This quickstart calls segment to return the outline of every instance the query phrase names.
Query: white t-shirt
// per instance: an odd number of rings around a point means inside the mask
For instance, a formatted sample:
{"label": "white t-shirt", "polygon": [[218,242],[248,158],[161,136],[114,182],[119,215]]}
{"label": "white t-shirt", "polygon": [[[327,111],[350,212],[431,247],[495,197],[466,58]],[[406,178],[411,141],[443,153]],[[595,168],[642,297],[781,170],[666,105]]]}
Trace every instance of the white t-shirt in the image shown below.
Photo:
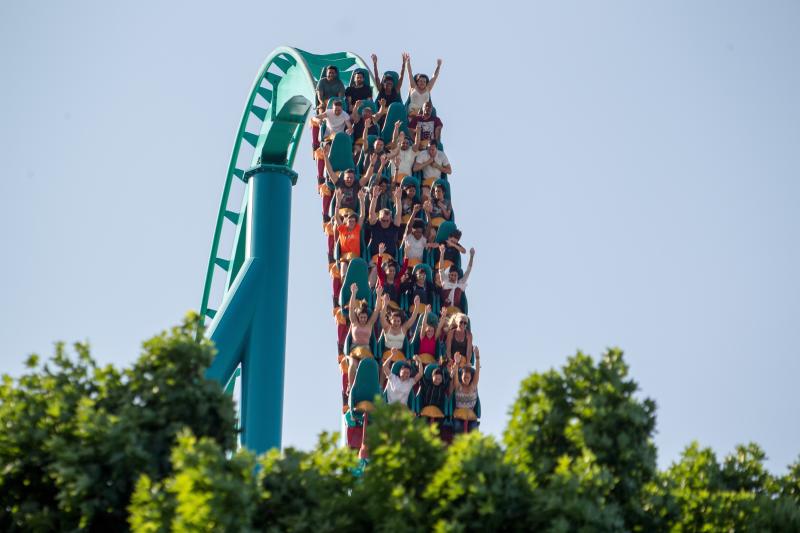
{"label": "white t-shirt", "polygon": [[421,260],[423,256],[423,253],[427,244],[427,240],[425,236],[421,236],[419,240],[415,239],[412,234],[408,234],[405,239],[404,244],[404,256],[409,259],[417,259]]}
{"label": "white t-shirt", "polygon": [[[441,174],[441,171],[430,164],[422,169],[423,177],[424,179],[439,178]],[[438,164],[443,167],[450,165],[449,161],[443,151],[438,151],[434,157],[434,161]],[[427,150],[420,153],[416,158],[416,163],[424,163],[431,159],[431,158]]]}
{"label": "white t-shirt", "polygon": [[327,109],[324,114],[327,128],[326,135],[344,132],[346,126],[351,123],[349,116],[343,111],[337,116],[334,109]]}
{"label": "white t-shirt", "polygon": [[421,92],[415,87],[410,91],[410,100],[409,111],[420,112],[424,103],[430,101],[430,91],[426,89],[425,91]]}
{"label": "white t-shirt", "polygon": [[392,160],[393,169],[393,173],[398,173],[404,175],[412,175],[413,171],[413,165],[418,153],[412,148],[410,147],[406,150],[400,149],[397,156],[396,155],[397,163]]}
{"label": "white t-shirt", "polygon": [[388,379],[387,390],[386,388],[388,402],[389,404],[398,403],[406,404],[409,394],[414,385],[414,380],[409,377],[406,381],[402,381],[399,376],[391,373]]}
{"label": "white t-shirt", "polygon": [[455,295],[455,291],[458,287],[464,292],[466,288],[469,275],[469,269],[461,279],[454,283],[449,281],[450,266],[445,269],[440,271],[441,286],[443,290],[450,292],[446,300],[452,303]]}

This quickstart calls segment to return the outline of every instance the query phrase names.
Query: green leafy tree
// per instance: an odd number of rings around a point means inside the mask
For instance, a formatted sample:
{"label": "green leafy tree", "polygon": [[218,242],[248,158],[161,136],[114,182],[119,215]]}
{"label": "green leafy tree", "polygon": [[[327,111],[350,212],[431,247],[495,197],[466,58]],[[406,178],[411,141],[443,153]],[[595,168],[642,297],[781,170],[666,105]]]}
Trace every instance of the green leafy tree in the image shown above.
{"label": "green leafy tree", "polygon": [[398,404],[388,405],[378,402],[378,409],[369,416],[366,440],[370,456],[369,462],[362,479],[353,492],[355,499],[363,503],[361,512],[364,520],[358,527],[379,531],[413,531],[430,530],[432,504],[422,496],[444,462],[446,452],[434,426],[429,426],[413,416],[404,406]]}
{"label": "green leafy tree", "polygon": [[434,530],[443,532],[514,531],[532,530],[536,521],[532,513],[532,494],[526,477],[511,464],[505,461],[505,453],[493,438],[475,432],[456,439],[448,451],[444,463],[425,489],[424,498],[430,502]]}
{"label": "green leafy tree", "polygon": [[172,474],[160,482],[155,482],[145,473],[138,480],[130,507],[130,524],[133,531],[144,533],[154,533],[172,531],[222,531],[234,533],[250,531],[259,504],[259,492],[256,478],[254,457],[246,451],[240,451],[228,458],[217,442],[207,437],[199,439],[186,430],[181,433],[171,455]]}
{"label": "green leafy tree", "polygon": [[287,531],[324,533],[353,530],[362,521],[361,510],[365,503],[352,496],[358,480],[354,474],[359,461],[351,450],[337,446],[335,435],[322,433],[315,449],[309,452],[288,448],[282,452],[272,449],[261,458],[258,482],[261,494],[253,528],[260,531],[277,532]]}
{"label": "green leafy tree", "polygon": [[178,432],[186,426],[196,435],[214,440],[226,451],[234,449],[236,437],[232,404],[215,383],[205,380],[204,373],[214,353],[210,342],[194,342],[196,316],[188,316],[184,324],[144,342],[142,355],[130,369],[120,372],[110,367],[98,367],[85,344],[75,344],[76,358],[70,358],[61,343],[51,361],[40,368],[36,357],[29,359],[30,372],[15,381],[5,375],[0,390],[0,416],[5,426],[0,439],[0,463],[4,466],[0,480],[0,530],[50,531],[79,529],[105,531],[126,529],[128,502],[141,473],[157,481],[171,473],[170,453]]}
{"label": "green leafy tree", "polygon": [[662,484],[671,494],[680,507],[680,512],[672,530],[676,532],[711,531],[777,532],[800,531],[800,508],[791,497],[781,496],[778,481],[766,471],[763,465],[765,454],[757,445],[738,446],[734,453],[728,455],[721,466],[710,448],[701,448],[697,443],[693,443],[683,451],[680,461],[672,465],[662,476]]}
{"label": "green leafy tree", "polygon": [[640,400],[635,397],[638,387],[635,381],[628,377],[628,368],[619,349],[611,349],[598,362],[581,353],[569,358],[561,372],[534,373],[523,381],[504,437],[508,452],[517,466],[527,473],[541,495],[550,524],[586,524],[587,528],[601,527],[606,530],[656,531],[665,529],[668,517],[655,517],[646,511],[648,500],[647,494],[656,472],[656,450],[652,440],[655,424],[655,403],[649,399]]}

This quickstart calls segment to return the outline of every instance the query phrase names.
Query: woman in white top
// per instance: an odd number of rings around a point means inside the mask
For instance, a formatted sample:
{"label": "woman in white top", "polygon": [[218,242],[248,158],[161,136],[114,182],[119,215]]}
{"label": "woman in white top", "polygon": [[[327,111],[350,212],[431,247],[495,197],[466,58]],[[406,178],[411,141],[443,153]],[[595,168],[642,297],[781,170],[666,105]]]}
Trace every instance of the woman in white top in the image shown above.
{"label": "woman in white top", "polygon": [[418,356],[414,356],[414,360],[417,362],[418,368],[415,376],[411,379],[411,366],[407,363],[403,363],[398,375],[392,373],[391,370],[393,363],[391,358],[387,358],[383,365],[384,374],[387,379],[388,383],[385,389],[388,403],[397,403],[406,404],[409,395],[414,385],[419,382],[423,375],[423,371],[422,364]]}
{"label": "woman in white top", "polygon": [[384,349],[384,356],[390,349],[402,350],[407,333],[411,326],[415,324],[419,313],[417,309],[419,302],[419,296],[415,297],[414,302],[414,311],[409,319],[403,324],[400,309],[396,309],[386,312],[390,301],[388,295],[383,295],[383,306],[381,312],[381,324],[383,329]]}
{"label": "woman in white top", "polygon": [[424,103],[430,101],[430,94],[438,78],[442,63],[442,59],[437,59],[437,65],[432,78],[429,79],[427,75],[423,74],[413,74],[409,56],[406,61],[409,77],[410,88],[409,93],[410,102],[409,107],[409,115],[415,115],[420,112]]}

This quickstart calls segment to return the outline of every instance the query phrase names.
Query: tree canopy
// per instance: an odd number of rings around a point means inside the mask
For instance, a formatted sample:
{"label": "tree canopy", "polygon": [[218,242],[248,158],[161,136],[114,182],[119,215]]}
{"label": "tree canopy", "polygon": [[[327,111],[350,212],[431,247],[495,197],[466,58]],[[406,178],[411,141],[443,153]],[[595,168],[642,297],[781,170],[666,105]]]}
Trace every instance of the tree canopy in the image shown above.
{"label": "tree canopy", "polygon": [[381,405],[370,415],[367,438],[370,460],[365,469],[353,451],[337,445],[338,435],[323,433],[312,450],[273,450],[257,458],[245,450],[237,450],[233,404],[218,385],[203,378],[214,351],[208,341],[194,341],[196,318],[193,314],[183,324],[144,342],[141,357],[127,370],[97,365],[86,344],[76,344],[70,356],[65,345],[57,343],[54,356],[44,365],[32,355],[27,373],[16,379],[3,375],[0,393],[0,531],[312,531],[316,533],[347,531],[640,531],[644,532],[743,531],[800,531],[800,460],[778,477],[764,467],[765,453],[755,444],[742,445],[720,460],[713,451],[692,442],[668,469],[658,471],[654,441],[656,403],[641,396],[620,350],[610,350],[597,360],[581,353],[569,358],[561,369],[532,374],[522,381],[502,442],[476,432],[459,437],[447,448],[431,427],[399,405]]}

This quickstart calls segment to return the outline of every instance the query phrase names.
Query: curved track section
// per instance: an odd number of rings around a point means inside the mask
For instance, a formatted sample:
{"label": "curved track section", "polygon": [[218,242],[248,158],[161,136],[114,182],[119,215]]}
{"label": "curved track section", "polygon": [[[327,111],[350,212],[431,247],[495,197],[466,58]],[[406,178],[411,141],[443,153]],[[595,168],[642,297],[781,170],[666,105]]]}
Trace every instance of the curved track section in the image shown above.
{"label": "curved track section", "polygon": [[[362,58],[349,52],[315,55],[296,48],[280,47],[269,55],[259,70],[246,103],[228,166],[209,259],[200,310],[202,323],[198,335],[205,333],[215,342],[218,352],[207,374],[230,390],[234,379],[241,373],[240,423],[242,444],[258,453],[281,445],[285,343],[291,191],[298,175],[291,169],[309,113],[314,107],[316,83],[325,65],[337,65],[343,83],[348,84],[354,68],[367,68]],[[221,241],[226,225],[233,225],[233,242],[228,250],[222,250]]]}
{"label": "curved track section", "polygon": [[[298,111],[298,95],[313,104],[316,85],[321,71],[327,64],[338,66],[343,83],[347,84],[354,68],[367,68],[366,62],[354,53],[344,52],[322,55],[315,55],[297,48],[279,47],[269,55],[260,68],[251,88],[238,129],[226,175],[209,258],[200,310],[203,323],[214,319],[219,305],[233,282],[244,261],[242,253],[246,231],[247,195],[238,202],[231,197],[232,185],[235,179],[244,181],[245,172],[260,162],[292,167],[309,109],[301,116],[290,116],[293,110]],[[235,244],[226,256],[219,246],[223,228],[227,224],[236,225]],[[224,294],[214,301],[210,292],[218,275],[226,275]],[[232,203],[237,209],[229,208]]]}

